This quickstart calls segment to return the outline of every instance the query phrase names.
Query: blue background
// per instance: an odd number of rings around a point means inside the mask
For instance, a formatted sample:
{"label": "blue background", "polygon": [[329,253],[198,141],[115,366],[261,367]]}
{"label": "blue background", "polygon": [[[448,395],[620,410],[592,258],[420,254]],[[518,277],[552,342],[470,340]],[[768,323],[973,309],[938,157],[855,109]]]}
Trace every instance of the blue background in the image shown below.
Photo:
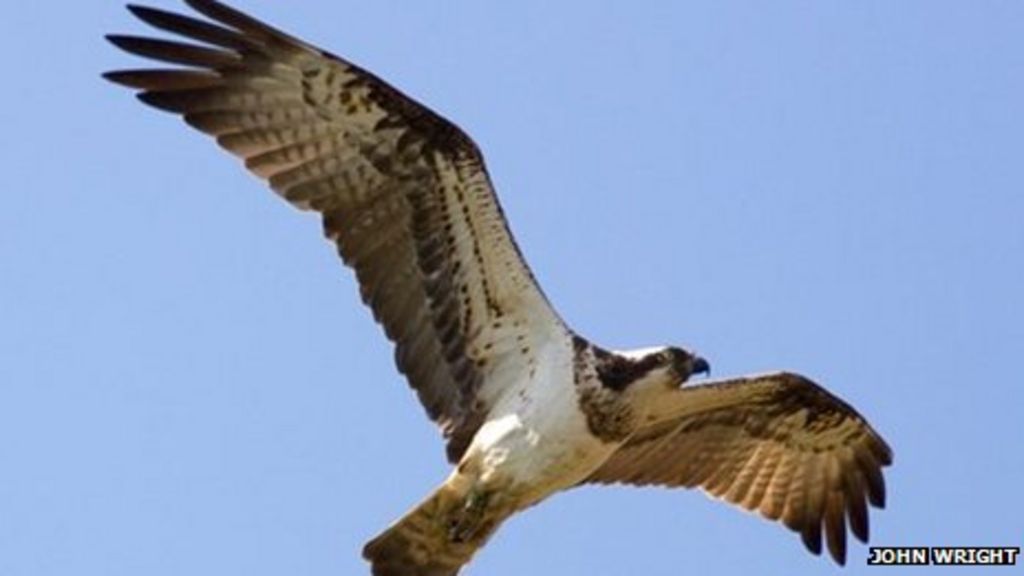
{"label": "blue background", "polygon": [[[817,379],[863,412],[895,448],[896,465],[888,471],[890,508],[871,517],[874,545],[1020,545],[1024,527],[1021,361],[1024,350],[1024,4],[1012,1],[583,3],[239,1],[239,7],[368,67],[462,126],[483,147],[513,230],[546,291],[570,324],[600,344],[623,348],[670,342],[690,346],[712,360],[716,376],[789,367]],[[239,574],[365,574],[360,546],[433,488],[448,473],[440,438],[393,365],[391,348],[358,300],[351,273],[342,269],[313,216],[293,211],[206,139],[98,78],[103,70],[144,65],[101,41],[102,33],[145,31],[117,2],[11,3],[0,21],[3,200],[0,210],[0,573],[5,576]],[[469,568],[467,574],[774,574],[833,571],[830,561],[807,554],[795,534],[693,492],[587,487],[558,496],[510,521]],[[851,547],[846,574],[875,573],[859,543]]]}

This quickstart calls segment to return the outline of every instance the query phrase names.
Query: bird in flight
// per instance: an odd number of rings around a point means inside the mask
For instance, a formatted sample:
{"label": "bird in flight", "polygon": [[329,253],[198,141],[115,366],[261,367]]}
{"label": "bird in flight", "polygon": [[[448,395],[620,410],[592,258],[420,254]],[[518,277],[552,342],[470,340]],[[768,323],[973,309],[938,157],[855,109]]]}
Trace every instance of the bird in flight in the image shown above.
{"label": "bird in flight", "polygon": [[188,41],[111,34],[107,39],[127,52],[178,66],[107,72],[105,78],[136,90],[144,103],[180,115],[188,124],[212,137],[293,206],[320,214],[325,232],[358,279],[361,297],[394,345],[396,363],[447,441],[447,458],[454,467],[446,480],[421,503],[363,547],[376,576],[440,576],[457,574],[506,519],[560,491],[592,483],[698,488],[711,496],[783,524],[800,535],[808,550],[819,555],[824,541],[836,563],[845,563],[847,526],[860,541],[868,541],[868,506],[885,507],[883,468],[892,462],[892,450],[855,409],[807,378],[787,371],[687,384],[692,375],[709,372],[708,362],[692,351],[672,346],[613,352],[595,344],[567,327],[540,289],[512,236],[476,144],[459,128],[364,69],[213,0],[185,0],[203,19],[142,6],[128,6],[135,17]]}

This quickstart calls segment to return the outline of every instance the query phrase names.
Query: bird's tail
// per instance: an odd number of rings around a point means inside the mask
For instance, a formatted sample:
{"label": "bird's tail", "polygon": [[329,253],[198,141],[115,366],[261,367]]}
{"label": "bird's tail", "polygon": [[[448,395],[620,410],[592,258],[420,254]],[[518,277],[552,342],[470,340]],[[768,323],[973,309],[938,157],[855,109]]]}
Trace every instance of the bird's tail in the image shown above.
{"label": "bird's tail", "polygon": [[372,565],[373,576],[454,576],[459,570],[487,540],[500,523],[500,519],[490,519],[482,521],[471,534],[462,534],[457,530],[459,514],[466,508],[466,497],[446,484],[442,486],[424,501],[394,524],[365,545],[363,555]]}

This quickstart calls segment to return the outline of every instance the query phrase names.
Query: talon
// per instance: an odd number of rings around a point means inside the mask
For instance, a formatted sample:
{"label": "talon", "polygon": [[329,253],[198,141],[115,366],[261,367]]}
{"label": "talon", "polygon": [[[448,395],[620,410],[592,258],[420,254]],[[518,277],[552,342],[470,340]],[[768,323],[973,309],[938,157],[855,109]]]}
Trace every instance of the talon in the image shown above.
{"label": "talon", "polygon": [[453,519],[449,521],[448,534],[448,539],[454,543],[460,544],[465,542],[465,536],[463,533],[462,523],[458,520],[453,518]]}
{"label": "talon", "polygon": [[468,541],[480,531],[482,521],[489,497],[485,494],[472,489],[467,496],[463,507],[454,512],[448,523],[448,534],[449,540],[455,543],[463,543]]}

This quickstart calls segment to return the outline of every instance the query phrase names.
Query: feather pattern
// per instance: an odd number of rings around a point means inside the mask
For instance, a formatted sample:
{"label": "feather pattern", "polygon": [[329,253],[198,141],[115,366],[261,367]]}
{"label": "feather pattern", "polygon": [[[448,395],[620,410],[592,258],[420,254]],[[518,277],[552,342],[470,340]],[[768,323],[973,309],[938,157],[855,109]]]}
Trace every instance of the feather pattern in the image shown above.
{"label": "feather pattern", "polygon": [[219,145],[244,160],[246,167],[296,207],[321,214],[326,235],[335,242],[343,261],[355,269],[363,299],[396,347],[395,360],[448,440],[448,457],[458,461],[499,392],[487,386],[503,386],[509,379],[487,379],[493,371],[529,366],[521,357],[539,339],[564,332],[562,324],[537,285],[511,235],[477,147],[463,131],[363,69],[213,0],[188,0],[188,4],[211,21],[140,6],[128,7],[139,19],[178,38],[170,40],[121,35],[107,37],[124,51],[185,68],[126,70],[105,74],[109,80],[141,91],[138,97],[147,104],[182,116],[189,125],[216,138]]}
{"label": "feather pattern", "polygon": [[852,407],[804,377],[789,372],[734,379],[678,389],[651,406],[647,420],[590,478],[587,482],[699,487],[710,495],[777,521],[800,534],[807,548],[815,554],[821,553],[823,529],[831,556],[840,564],[845,562],[847,522],[855,537],[864,542],[868,539],[867,501],[880,508],[885,506],[885,488],[881,468],[892,463],[892,452],[885,442]]}

